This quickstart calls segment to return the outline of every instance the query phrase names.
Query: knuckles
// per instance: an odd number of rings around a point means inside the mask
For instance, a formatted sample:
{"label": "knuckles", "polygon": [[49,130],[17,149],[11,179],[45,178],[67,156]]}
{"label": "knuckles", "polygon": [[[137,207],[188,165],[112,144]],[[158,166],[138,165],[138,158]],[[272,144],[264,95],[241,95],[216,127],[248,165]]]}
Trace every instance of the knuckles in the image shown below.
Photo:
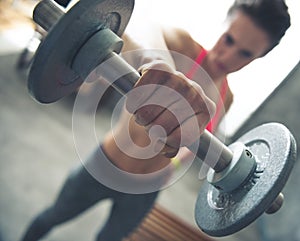
{"label": "knuckles", "polygon": [[[148,129],[155,125],[160,125],[165,129],[168,136],[167,140],[165,144],[173,148],[169,155],[173,155],[180,146],[185,145],[189,145],[196,140],[195,135],[199,137],[201,132],[203,131],[215,111],[215,105],[205,94],[201,87],[196,83],[190,80],[180,73],[175,71],[168,65],[159,60],[152,64],[144,65],[140,70],[142,75],[136,84],[133,90],[128,93],[126,103],[127,112],[134,114],[137,124],[144,126]],[[192,123],[196,123],[198,132],[195,134],[193,128],[189,128],[185,123],[190,123],[192,119]]]}

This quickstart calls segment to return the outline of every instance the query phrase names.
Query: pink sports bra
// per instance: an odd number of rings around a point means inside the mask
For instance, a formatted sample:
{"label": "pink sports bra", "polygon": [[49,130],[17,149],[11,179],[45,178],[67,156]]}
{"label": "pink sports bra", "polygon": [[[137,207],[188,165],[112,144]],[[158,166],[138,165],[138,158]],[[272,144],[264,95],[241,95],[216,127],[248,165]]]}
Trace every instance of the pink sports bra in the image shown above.
{"label": "pink sports bra", "polygon": [[[226,95],[228,88],[228,84],[227,79],[224,79],[220,91],[220,97],[217,103],[216,108],[216,112],[215,114],[208,124],[206,128],[206,129],[212,133],[216,130],[216,128],[219,123],[221,119],[221,113],[224,101],[225,101]],[[207,52],[204,48],[199,54],[195,60],[194,64],[186,75],[187,77],[191,79],[193,77],[200,66],[203,60],[207,54]]]}

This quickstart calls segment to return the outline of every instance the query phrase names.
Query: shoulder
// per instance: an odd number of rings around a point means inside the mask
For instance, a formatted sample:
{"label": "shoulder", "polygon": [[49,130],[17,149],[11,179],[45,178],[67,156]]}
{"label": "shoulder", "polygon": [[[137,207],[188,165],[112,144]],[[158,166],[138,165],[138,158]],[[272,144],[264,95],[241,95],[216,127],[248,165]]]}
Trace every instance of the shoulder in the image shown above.
{"label": "shoulder", "polygon": [[191,35],[185,30],[180,28],[172,27],[163,27],[162,29],[166,40],[169,40],[173,42],[181,42],[182,40],[186,40],[191,41],[192,39]]}
{"label": "shoulder", "polygon": [[176,28],[168,27],[169,28],[164,27],[163,29],[163,33],[164,39],[169,50],[177,52],[185,55],[191,57],[189,58],[195,59],[200,51],[204,48],[203,47],[193,39],[189,32],[185,30],[180,28]]}

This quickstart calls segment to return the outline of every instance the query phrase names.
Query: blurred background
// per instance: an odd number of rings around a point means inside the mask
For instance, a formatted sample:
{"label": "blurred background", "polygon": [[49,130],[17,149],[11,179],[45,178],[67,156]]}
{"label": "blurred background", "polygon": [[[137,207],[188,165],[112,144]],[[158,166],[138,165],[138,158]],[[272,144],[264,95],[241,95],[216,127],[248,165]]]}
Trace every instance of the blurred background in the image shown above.
{"label": "blurred background", "polygon": [[[72,127],[72,111],[74,99],[72,95],[50,105],[42,105],[33,100],[27,89],[27,77],[31,59],[40,41],[45,33],[34,24],[31,19],[32,11],[37,2],[32,0],[0,0],[0,241],[15,241],[19,239],[32,217],[52,202],[60,186],[71,168],[80,162],[74,146]],[[300,1],[287,0],[293,24],[280,44],[272,52],[262,59],[256,61],[238,73],[229,76],[229,83],[235,96],[233,105],[221,125],[220,132],[231,140],[236,139],[251,128],[266,122],[275,121],[283,123],[292,131],[298,141],[300,131],[299,120],[299,100],[300,78],[299,69],[300,49],[298,45],[300,41],[300,16],[298,12],[300,8]],[[183,1],[165,0],[137,0],[132,18],[136,21],[153,21],[184,28],[190,31],[194,38],[207,48],[211,47],[222,30],[228,7],[232,4],[232,0],[187,0]],[[299,163],[297,162],[290,179],[284,190],[286,197],[285,204],[280,212],[271,216],[264,215],[248,227],[236,234],[215,240],[249,240],[275,241],[279,240],[300,241],[299,207],[298,203],[300,199],[298,188],[300,181]],[[198,191],[202,182],[197,178],[201,163],[194,163],[183,177],[172,186],[162,191],[158,202],[189,224],[196,226],[193,213]],[[55,229],[45,240],[50,241],[71,241],[92,240],[107,214],[110,202],[104,201],[76,219]],[[100,139],[110,127],[112,105],[108,99],[97,114],[97,127]]]}

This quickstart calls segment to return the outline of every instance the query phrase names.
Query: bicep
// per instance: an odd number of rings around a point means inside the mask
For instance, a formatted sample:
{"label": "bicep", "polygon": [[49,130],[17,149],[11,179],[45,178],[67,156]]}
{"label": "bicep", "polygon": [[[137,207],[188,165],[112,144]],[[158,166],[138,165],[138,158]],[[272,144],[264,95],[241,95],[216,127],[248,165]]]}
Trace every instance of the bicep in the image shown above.
{"label": "bicep", "polygon": [[191,38],[188,32],[182,29],[176,28],[163,28],[162,30],[164,39],[167,47],[168,47],[169,50],[181,53],[185,52],[185,49],[186,43],[190,43],[191,42]]}
{"label": "bicep", "polygon": [[156,60],[160,60],[164,61],[175,68],[175,65],[172,56],[169,51],[164,39],[162,29],[159,25],[150,23],[145,26],[141,26],[139,29],[135,28],[128,28],[122,37],[124,44],[122,51],[123,54],[127,56],[125,58],[127,61],[130,60],[130,64],[134,64],[134,68],[138,68],[143,65]]}

